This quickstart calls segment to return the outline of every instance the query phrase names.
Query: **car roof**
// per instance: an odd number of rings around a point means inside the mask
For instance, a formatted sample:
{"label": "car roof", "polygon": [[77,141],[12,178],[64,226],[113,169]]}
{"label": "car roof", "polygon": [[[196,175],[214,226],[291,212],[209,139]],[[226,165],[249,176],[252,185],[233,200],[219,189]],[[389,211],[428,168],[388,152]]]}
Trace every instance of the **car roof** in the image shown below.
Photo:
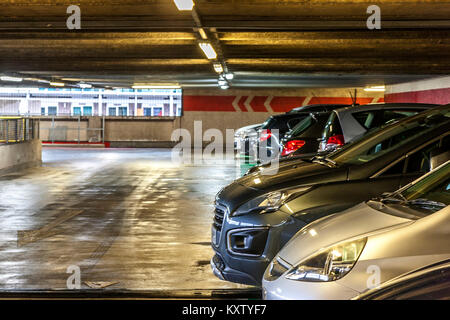
{"label": "car roof", "polygon": [[314,104],[312,105],[308,105],[294,108],[288,112],[287,113],[287,114],[296,113],[319,111],[323,111],[336,109],[348,107],[352,106],[348,104]]}
{"label": "car roof", "polygon": [[333,111],[339,114],[356,112],[368,110],[381,110],[394,108],[401,109],[419,109],[421,110],[430,109],[440,106],[436,104],[414,103],[377,103],[373,104],[360,105],[349,107],[341,108]]}

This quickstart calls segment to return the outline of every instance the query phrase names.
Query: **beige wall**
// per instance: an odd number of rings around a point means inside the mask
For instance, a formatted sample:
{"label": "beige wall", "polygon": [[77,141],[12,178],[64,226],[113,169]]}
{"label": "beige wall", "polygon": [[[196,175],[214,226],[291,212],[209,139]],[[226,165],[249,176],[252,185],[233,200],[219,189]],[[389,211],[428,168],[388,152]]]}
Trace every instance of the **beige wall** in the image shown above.
{"label": "beige wall", "polygon": [[40,164],[42,160],[42,149],[40,140],[33,140],[29,141],[16,144],[6,144],[0,145],[0,174],[19,168],[36,165]]}
{"label": "beige wall", "polygon": [[[312,101],[322,103],[339,103],[339,99],[348,98],[353,94],[353,89],[283,89],[235,90],[207,89],[209,90],[184,90],[184,96],[194,97],[193,101],[202,101],[202,111],[190,111],[186,103],[184,113],[181,118],[152,119],[120,118],[107,117],[105,121],[105,141],[110,142],[170,142],[173,131],[179,128],[187,129],[193,138],[194,132],[194,121],[202,121],[202,133],[209,129],[219,129],[224,136],[226,129],[237,129],[244,126],[263,122],[272,114],[277,114],[271,108],[267,108],[267,112],[256,112],[249,106],[245,113],[236,106],[236,101],[243,97],[267,97],[270,101],[270,97],[304,97],[303,105],[307,105]],[[64,141],[77,141],[78,135],[78,125],[77,118],[70,120],[56,120],[55,125],[56,129],[55,140]],[[86,132],[87,128],[102,128],[101,117],[82,117],[80,135],[81,141],[89,141],[89,138],[98,137],[97,141],[101,141],[100,133]],[[383,98],[383,93],[367,93],[359,88],[357,96],[371,103],[376,102]],[[41,139],[47,141],[51,140],[49,133],[51,121],[41,121]],[[227,99],[227,111],[216,111],[217,100],[230,96],[235,98]],[[195,106],[191,103],[190,108],[195,110]],[[208,106],[211,101],[211,107]]]}

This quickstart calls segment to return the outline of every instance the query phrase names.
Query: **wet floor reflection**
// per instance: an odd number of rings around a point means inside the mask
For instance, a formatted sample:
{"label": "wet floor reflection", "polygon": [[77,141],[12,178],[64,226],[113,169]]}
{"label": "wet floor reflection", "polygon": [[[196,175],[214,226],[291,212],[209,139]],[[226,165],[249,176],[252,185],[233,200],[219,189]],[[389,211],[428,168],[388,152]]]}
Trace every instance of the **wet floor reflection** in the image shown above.
{"label": "wet floor reflection", "polygon": [[244,287],[219,280],[212,275],[209,264],[213,252],[209,245],[214,195],[225,185],[249,169],[239,164],[226,162],[213,164],[187,165],[172,163],[170,150],[159,149],[43,149],[43,167],[28,169],[0,177],[0,289],[66,289],[67,273],[68,266],[78,266],[81,271],[82,288],[90,288],[87,284],[98,283],[112,284],[107,288],[146,290],[209,289],[240,288]]}

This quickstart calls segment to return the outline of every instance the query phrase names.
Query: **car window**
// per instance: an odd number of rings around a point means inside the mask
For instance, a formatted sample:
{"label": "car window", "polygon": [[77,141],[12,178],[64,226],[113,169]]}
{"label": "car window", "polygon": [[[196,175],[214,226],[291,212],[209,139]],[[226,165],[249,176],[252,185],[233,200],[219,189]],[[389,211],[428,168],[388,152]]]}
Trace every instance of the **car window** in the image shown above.
{"label": "car window", "polygon": [[404,160],[400,161],[384,172],[379,176],[386,176],[399,175],[403,174],[406,161],[407,160]]}
{"label": "car window", "polygon": [[407,117],[415,115],[419,112],[418,111],[408,110],[384,110],[382,118],[381,123],[380,125],[385,124],[387,124],[401,119]]}
{"label": "car window", "polygon": [[431,167],[431,158],[433,151],[439,149],[439,142],[436,142],[421,149],[417,151],[413,154],[408,157],[406,173],[425,173],[430,171]]}
{"label": "car window", "polygon": [[329,117],[322,136],[322,139],[326,141],[329,137],[339,135],[343,135],[343,133],[338,116],[335,112],[332,112]]}
{"label": "car window", "polygon": [[350,144],[340,150],[329,155],[329,158],[338,163],[355,164],[363,164],[378,158],[419,137],[426,135],[435,128],[444,124],[448,125],[450,118],[450,112],[446,109],[439,109],[431,113],[427,113],[426,116],[417,118],[413,121],[404,123],[401,125],[395,126],[390,130],[381,135],[379,133],[384,127],[375,130],[369,134]]}
{"label": "car window", "polygon": [[310,115],[308,116],[297,124],[290,132],[291,135],[297,135],[299,134],[311,126],[314,121],[315,123],[315,119],[311,116],[313,115]]}
{"label": "car window", "polygon": [[286,129],[284,130],[288,130],[289,128],[293,128],[298,124],[305,118],[303,116],[302,118],[298,118],[290,119],[286,122]]}
{"label": "car window", "polygon": [[410,141],[415,137],[421,134],[422,130],[420,127],[415,127],[392,137],[386,139],[374,145],[364,152],[361,152],[356,158],[350,160],[356,163],[367,162],[379,157],[384,154],[388,153],[396,148],[400,145],[404,144]]}
{"label": "car window", "polygon": [[366,129],[370,129],[378,125],[376,120],[376,116],[379,111],[363,111],[361,112],[357,112],[352,114],[352,115],[359,124]]}

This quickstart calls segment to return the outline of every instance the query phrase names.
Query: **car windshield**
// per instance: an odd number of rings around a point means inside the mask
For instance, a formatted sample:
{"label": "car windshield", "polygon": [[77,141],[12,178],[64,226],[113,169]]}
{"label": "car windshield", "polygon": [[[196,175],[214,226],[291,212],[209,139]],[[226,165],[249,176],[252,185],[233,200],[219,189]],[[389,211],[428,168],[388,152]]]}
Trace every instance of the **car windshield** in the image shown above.
{"label": "car windshield", "polygon": [[[289,134],[292,136],[299,136],[303,134],[306,134],[319,137],[328,118],[330,113],[321,113],[319,114],[312,114],[303,120],[296,126],[293,128]],[[317,129],[313,129],[313,127]],[[311,130],[309,130],[312,129],[312,133]]]}
{"label": "car windshield", "polygon": [[288,134],[291,135],[297,135],[299,134],[311,126],[315,120],[313,116],[314,115],[310,115],[308,116],[297,124],[292,130],[290,130]]}
{"label": "car windshield", "polygon": [[[413,121],[409,120],[399,124],[387,125],[375,130],[367,135],[361,137],[354,142],[330,154],[328,157],[339,165],[342,164],[363,164],[376,159],[408,143],[421,136],[426,135],[435,128],[446,123],[450,125],[450,107],[446,106],[432,110],[420,117],[416,117]],[[384,134],[379,134],[381,130]]]}
{"label": "car windshield", "polygon": [[429,174],[417,182],[406,188],[392,194],[387,199],[394,198],[401,202],[399,204],[406,206],[419,212],[419,217],[431,214],[449,205],[450,205],[450,162],[447,163]]}

